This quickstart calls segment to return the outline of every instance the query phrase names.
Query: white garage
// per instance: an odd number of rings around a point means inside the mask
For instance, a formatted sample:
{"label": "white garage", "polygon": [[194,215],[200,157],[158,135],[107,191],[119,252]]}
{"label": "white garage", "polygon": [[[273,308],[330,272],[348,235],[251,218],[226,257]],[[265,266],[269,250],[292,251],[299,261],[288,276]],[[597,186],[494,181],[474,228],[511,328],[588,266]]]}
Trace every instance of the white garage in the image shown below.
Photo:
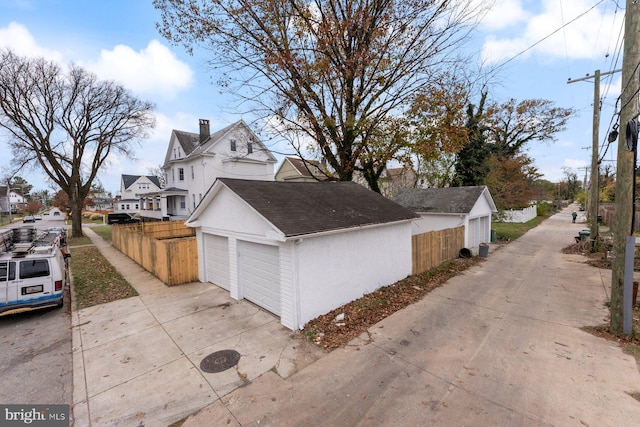
{"label": "white garage", "polygon": [[412,233],[416,235],[427,232],[465,226],[465,247],[478,253],[479,245],[490,241],[491,225],[491,216],[497,209],[488,189],[486,186],[469,186],[465,187],[434,188],[422,189],[406,189],[392,199],[421,216],[413,222]]}
{"label": "white garage", "polygon": [[411,222],[417,215],[397,204],[357,184],[349,182],[285,182],[242,180],[222,178],[217,180],[188,220],[187,225],[195,227],[198,245],[200,281],[213,283],[228,290],[233,298],[247,300],[280,317],[281,323],[291,329],[301,329],[306,322],[376,289],[408,276],[411,272]]}

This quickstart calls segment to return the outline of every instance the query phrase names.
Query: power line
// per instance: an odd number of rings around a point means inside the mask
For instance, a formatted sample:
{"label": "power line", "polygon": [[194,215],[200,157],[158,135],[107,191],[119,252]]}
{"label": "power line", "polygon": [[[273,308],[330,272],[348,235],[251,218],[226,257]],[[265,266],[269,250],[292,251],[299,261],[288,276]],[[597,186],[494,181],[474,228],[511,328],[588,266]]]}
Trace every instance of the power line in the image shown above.
{"label": "power line", "polygon": [[535,47],[541,43],[565,28],[566,27],[584,16],[606,0],[600,0],[587,10],[574,18],[565,24],[555,30],[546,36],[539,40],[520,52],[503,62],[499,65],[493,70],[494,72],[499,69],[503,67],[507,64]]}

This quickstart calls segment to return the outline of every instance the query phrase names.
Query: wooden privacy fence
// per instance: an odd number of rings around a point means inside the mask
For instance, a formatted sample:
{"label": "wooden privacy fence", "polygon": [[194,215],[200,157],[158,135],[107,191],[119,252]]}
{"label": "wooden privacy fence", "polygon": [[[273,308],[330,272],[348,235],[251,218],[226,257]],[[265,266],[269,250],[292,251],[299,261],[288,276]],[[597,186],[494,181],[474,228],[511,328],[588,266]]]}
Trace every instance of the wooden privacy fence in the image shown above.
{"label": "wooden privacy fence", "polygon": [[458,257],[460,249],[464,248],[464,226],[446,229],[444,230],[434,231],[412,236],[412,274],[418,274],[437,266],[444,262],[449,261]]}
{"label": "wooden privacy fence", "polygon": [[112,226],[112,245],[168,285],[172,286],[187,283],[198,280],[197,248],[195,234],[195,229],[186,226],[181,222],[176,221]]}

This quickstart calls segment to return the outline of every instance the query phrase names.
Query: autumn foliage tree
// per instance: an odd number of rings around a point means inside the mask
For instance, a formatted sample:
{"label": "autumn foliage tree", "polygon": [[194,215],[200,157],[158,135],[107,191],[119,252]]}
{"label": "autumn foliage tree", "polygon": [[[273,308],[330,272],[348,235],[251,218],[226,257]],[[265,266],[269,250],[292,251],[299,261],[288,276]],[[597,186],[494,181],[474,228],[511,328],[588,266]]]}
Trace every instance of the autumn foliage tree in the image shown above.
{"label": "autumn foliage tree", "polygon": [[294,147],[301,155],[309,142],[341,180],[351,180],[355,172],[361,172],[371,188],[379,191],[377,180],[387,161],[402,149],[404,131],[396,120],[411,103],[413,95],[458,61],[457,53],[486,6],[479,2],[439,0],[153,0],[163,16],[157,28],[168,39],[184,46],[190,51],[199,46],[211,52],[207,62],[215,71],[218,84],[246,101],[282,135],[298,143]]}
{"label": "autumn foliage tree", "polygon": [[20,57],[8,49],[0,52],[0,127],[8,132],[14,162],[21,165],[32,163],[38,164],[51,180],[68,195],[70,208],[73,215],[72,236],[82,236],[81,209],[84,201],[99,170],[111,155],[116,153],[131,158],[133,143],[146,136],[156,122],[152,114],[153,104],[138,99],[122,86],[111,81],[101,81],[94,75],[75,65],[64,71],[56,64],[41,58]]}

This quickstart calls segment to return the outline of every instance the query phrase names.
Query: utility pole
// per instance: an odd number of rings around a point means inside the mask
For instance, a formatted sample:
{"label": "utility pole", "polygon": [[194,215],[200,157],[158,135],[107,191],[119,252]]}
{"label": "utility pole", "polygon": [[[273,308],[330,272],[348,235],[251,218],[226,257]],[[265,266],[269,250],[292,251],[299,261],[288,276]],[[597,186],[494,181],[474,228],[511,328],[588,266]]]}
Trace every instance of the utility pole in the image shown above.
{"label": "utility pole", "polygon": [[572,83],[589,79],[594,78],[594,88],[592,138],[592,146],[591,169],[590,184],[588,196],[588,205],[587,210],[590,221],[590,239],[592,243],[591,248],[592,251],[596,250],[599,232],[598,225],[599,180],[599,167],[600,163],[598,158],[599,142],[600,108],[601,110],[600,95],[600,77],[605,76],[622,71],[619,69],[613,71],[602,73],[598,70],[595,71],[594,76],[588,76],[576,79],[569,79],[567,83]]}
{"label": "utility pole", "polygon": [[[616,182],[615,190],[614,257],[612,265],[611,296],[610,308],[611,312],[610,331],[615,334],[625,333],[630,335],[632,331],[631,313],[633,270],[633,260],[635,245],[634,231],[631,229],[635,197],[634,190],[636,153],[631,151],[627,147],[627,143],[629,131],[629,122],[637,120],[638,112],[638,91],[640,84],[638,77],[638,65],[640,61],[640,6],[636,0],[626,0],[624,45],[623,54],[621,107],[620,116],[620,132],[618,142]],[[638,147],[630,147],[635,150]]]}

